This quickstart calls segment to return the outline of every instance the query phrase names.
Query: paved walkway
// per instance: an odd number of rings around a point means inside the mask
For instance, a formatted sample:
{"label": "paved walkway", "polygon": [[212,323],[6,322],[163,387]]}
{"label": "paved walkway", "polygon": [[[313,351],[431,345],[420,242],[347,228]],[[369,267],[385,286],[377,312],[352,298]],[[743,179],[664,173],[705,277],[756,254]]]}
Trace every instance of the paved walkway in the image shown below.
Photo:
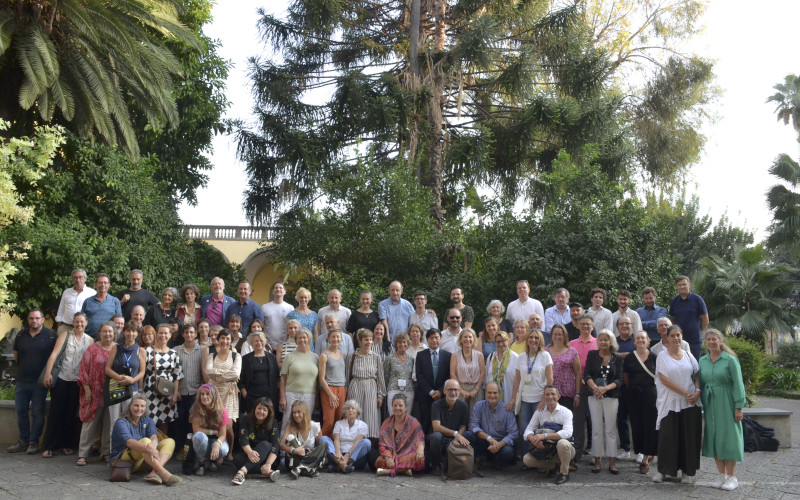
{"label": "paved walkway", "polygon": [[[745,498],[800,499],[800,401],[759,398],[761,406],[792,410],[793,447],[773,453],[761,452],[746,454],[745,463],[738,466],[739,489],[731,493],[709,488],[710,483],[717,478],[716,468],[712,459],[703,458],[696,484],[691,486],[670,482],[654,485],[649,477],[640,475],[636,463],[631,461],[617,462],[622,474],[614,476],[606,472],[597,475],[590,473],[590,466],[584,461],[566,484],[556,487],[551,480],[535,473],[518,471],[518,466],[501,472],[487,471],[485,478],[445,482],[431,474],[412,478],[380,478],[365,472],[356,472],[350,475],[322,474],[318,477],[294,480],[286,473],[274,484],[265,479],[249,478],[244,485],[237,487],[230,484],[234,471],[232,466],[223,466],[219,472],[201,477],[184,477],[184,482],[173,488],[149,485],[138,474],[131,483],[107,483],[109,469],[93,460],[85,467],[74,466],[75,456],[67,457],[59,455],[51,459],[0,452],[0,496],[19,498],[141,499],[146,496],[207,499],[218,498],[261,498],[266,497],[314,499],[361,498],[389,498],[417,500],[428,498],[452,499],[475,498],[489,499],[548,498],[618,499],[622,500],[667,498]],[[167,464],[170,471],[179,473],[179,464]]]}

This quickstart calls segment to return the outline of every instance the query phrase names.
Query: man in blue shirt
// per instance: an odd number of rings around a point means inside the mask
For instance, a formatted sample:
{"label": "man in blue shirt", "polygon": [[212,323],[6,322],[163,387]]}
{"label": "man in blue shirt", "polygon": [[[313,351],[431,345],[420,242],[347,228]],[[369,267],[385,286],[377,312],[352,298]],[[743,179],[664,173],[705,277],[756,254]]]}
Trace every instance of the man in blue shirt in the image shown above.
{"label": "man in blue shirt", "polygon": [[97,341],[99,326],[104,322],[110,321],[112,316],[115,314],[123,315],[119,298],[107,294],[110,287],[110,278],[108,274],[102,273],[97,275],[95,285],[96,295],[87,298],[84,302],[82,308],[82,312],[86,315],[87,321],[87,325],[84,332]]}
{"label": "man in blue shirt", "polygon": [[693,356],[698,360],[701,354],[702,334],[708,326],[709,320],[707,307],[702,297],[691,292],[691,283],[689,278],[685,276],[680,276],[675,280],[679,295],[673,298],[670,303],[669,314],[671,321],[682,328],[684,341],[688,342]]}
{"label": "man in blue shirt", "polygon": [[414,307],[406,300],[402,298],[403,287],[399,281],[393,281],[389,286],[389,297],[379,303],[379,318],[386,328],[393,342],[397,333],[406,331],[410,314],[414,311]]}
{"label": "man in blue shirt", "polygon": [[231,315],[238,314],[241,318],[241,333],[244,337],[247,333],[251,322],[256,319],[264,321],[263,311],[261,306],[250,298],[252,291],[250,282],[246,280],[239,281],[237,291],[238,301],[230,305],[225,312],[225,318],[223,326],[226,326]]}
{"label": "man in blue shirt", "polygon": [[486,457],[489,461],[494,461],[495,467],[498,471],[504,465],[513,465],[515,461],[515,443],[519,433],[514,413],[506,410],[505,403],[499,400],[500,391],[497,383],[492,381],[487,384],[485,390],[486,400],[478,401],[474,406],[468,428],[464,435],[473,447],[476,457]]}
{"label": "man in blue shirt", "polygon": [[663,317],[667,317],[668,313],[667,308],[656,305],[656,293],[654,287],[645,287],[642,292],[644,306],[637,309],[636,311],[640,317],[643,330],[647,332],[651,346],[660,341],[661,337],[657,329],[658,319]]}

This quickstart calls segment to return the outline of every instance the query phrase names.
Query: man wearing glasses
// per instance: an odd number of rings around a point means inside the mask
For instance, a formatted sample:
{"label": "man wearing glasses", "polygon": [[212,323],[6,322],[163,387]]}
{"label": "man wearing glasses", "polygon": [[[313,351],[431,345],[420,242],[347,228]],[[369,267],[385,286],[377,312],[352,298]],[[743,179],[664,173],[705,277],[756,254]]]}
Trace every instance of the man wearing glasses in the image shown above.
{"label": "man wearing glasses", "polygon": [[433,432],[426,437],[430,452],[430,466],[433,474],[440,476],[442,472],[441,463],[443,454],[452,441],[458,446],[469,446],[469,440],[463,435],[469,423],[469,411],[467,403],[458,399],[459,381],[449,378],[445,383],[444,388],[445,397],[434,402],[431,411],[432,428]]}
{"label": "man wearing glasses", "polygon": [[446,319],[448,327],[441,332],[441,349],[442,349],[453,354],[460,348],[456,341],[462,329],[461,326],[462,316],[459,310],[455,308],[453,308],[448,311]]}
{"label": "man wearing glasses", "polygon": [[225,284],[221,277],[216,277],[211,281],[210,286],[212,294],[203,296],[201,300],[202,313],[202,317],[208,319],[212,327],[222,325],[226,313],[229,306],[237,302],[234,298],[224,294]]}

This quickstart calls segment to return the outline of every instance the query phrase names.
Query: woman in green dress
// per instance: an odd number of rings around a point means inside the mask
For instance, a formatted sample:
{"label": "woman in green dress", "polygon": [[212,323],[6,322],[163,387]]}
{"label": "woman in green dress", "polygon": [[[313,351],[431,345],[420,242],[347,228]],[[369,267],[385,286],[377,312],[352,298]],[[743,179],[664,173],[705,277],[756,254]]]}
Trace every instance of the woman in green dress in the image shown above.
{"label": "woman in green dress", "polygon": [[730,491],[736,489],[738,481],[735,475],[736,462],[742,462],[744,453],[742,421],[743,415],[742,410],[746,402],[745,393],[740,365],[734,352],[725,344],[722,333],[714,329],[708,329],[705,334],[707,353],[699,359],[699,372],[704,410],[705,430],[701,455],[714,458],[721,476],[712,486]]}

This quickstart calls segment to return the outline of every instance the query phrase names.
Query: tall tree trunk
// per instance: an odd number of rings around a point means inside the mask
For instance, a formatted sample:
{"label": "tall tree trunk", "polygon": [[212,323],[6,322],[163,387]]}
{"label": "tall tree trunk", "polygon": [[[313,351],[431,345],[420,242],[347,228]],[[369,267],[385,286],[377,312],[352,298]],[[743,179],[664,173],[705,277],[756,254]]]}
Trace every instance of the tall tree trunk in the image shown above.
{"label": "tall tree trunk", "polygon": [[419,76],[419,54],[420,32],[420,20],[421,0],[411,0],[409,35],[409,56],[410,72],[417,77]]}
{"label": "tall tree trunk", "polygon": [[434,204],[431,208],[432,216],[436,219],[438,230],[442,231],[444,212],[442,205],[442,167],[444,150],[443,115],[442,109],[444,104],[443,80],[444,76],[439,53],[444,52],[446,31],[446,0],[434,0],[433,15],[435,19],[434,31],[433,56],[429,61],[431,88],[431,95],[429,107],[430,139],[429,162],[428,183],[434,195]]}

